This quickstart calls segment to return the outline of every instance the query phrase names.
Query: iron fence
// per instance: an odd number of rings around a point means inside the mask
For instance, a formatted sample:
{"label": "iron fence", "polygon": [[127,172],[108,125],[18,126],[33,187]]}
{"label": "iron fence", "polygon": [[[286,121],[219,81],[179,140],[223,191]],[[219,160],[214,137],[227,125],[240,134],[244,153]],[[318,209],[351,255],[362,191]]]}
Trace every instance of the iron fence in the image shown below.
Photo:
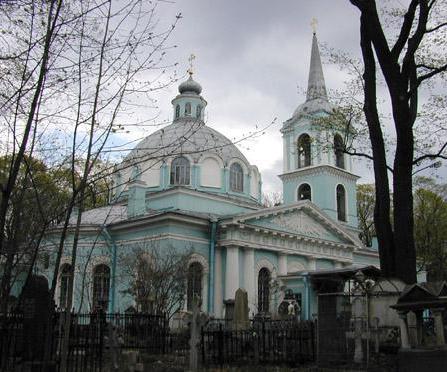
{"label": "iron fence", "polygon": [[201,336],[202,361],[205,366],[212,365],[242,365],[271,364],[280,365],[285,364],[294,366],[315,360],[315,340],[314,323],[309,321],[298,322],[294,321],[281,321],[254,319],[244,328],[234,329],[226,322],[213,321],[203,328]]}
{"label": "iron fence", "polygon": [[[167,319],[161,315],[141,314],[137,313],[115,314],[96,313],[82,314],[71,313],[70,318],[70,331],[68,339],[67,356],[67,368],[69,372],[100,371],[118,355],[128,350],[138,350],[147,354],[157,354],[166,353],[185,344],[185,340],[177,335],[170,334]],[[0,317],[0,372],[20,371],[24,368],[39,372],[60,371],[64,335],[64,322],[66,313],[55,312],[48,315],[49,319],[40,333],[36,333],[36,327],[29,326],[21,313],[10,313]],[[36,353],[40,348],[42,352]]]}

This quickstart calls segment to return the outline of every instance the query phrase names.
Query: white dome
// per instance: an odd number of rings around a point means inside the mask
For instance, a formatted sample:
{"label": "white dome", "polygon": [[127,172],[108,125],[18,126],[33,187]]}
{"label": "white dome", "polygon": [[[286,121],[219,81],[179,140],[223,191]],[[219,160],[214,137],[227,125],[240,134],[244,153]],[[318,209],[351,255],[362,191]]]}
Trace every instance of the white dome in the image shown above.
{"label": "white dome", "polygon": [[232,159],[236,158],[249,165],[247,159],[231,141],[219,132],[205,125],[201,120],[189,119],[176,120],[173,124],[172,124],[161,129],[146,137],[126,156],[124,162],[143,161],[158,158],[163,158],[176,156],[180,154],[186,155],[190,155],[193,159],[198,160],[206,154],[213,154],[219,156],[225,165]]}

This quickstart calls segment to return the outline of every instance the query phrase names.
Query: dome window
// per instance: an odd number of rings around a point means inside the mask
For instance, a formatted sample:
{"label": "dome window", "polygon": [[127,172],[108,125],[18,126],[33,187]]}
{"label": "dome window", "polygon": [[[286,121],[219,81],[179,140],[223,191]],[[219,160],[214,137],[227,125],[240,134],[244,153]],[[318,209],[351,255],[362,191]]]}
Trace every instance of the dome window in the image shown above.
{"label": "dome window", "polygon": [[309,184],[305,183],[299,186],[298,193],[298,200],[311,200],[311,188]]}
{"label": "dome window", "polygon": [[200,119],[201,117],[202,110],[202,106],[200,105],[199,104],[196,108],[196,118]]}
{"label": "dome window", "polygon": [[337,133],[334,137],[334,144],[335,160],[336,166],[340,168],[345,169],[344,148],[344,143],[342,137],[338,134]]}
{"label": "dome window", "polygon": [[188,159],[182,156],[173,159],[171,164],[170,183],[173,185],[190,185],[190,163]]}
{"label": "dome window", "polygon": [[298,168],[301,168],[306,167],[311,165],[311,140],[309,135],[307,134],[303,134],[299,137],[297,147],[298,145]]}
{"label": "dome window", "polygon": [[191,116],[191,103],[187,102],[185,105],[185,116]]}
{"label": "dome window", "polygon": [[338,184],[336,190],[336,194],[337,212],[337,216],[338,220],[342,221],[346,221],[346,193],[345,189],[342,184]]}
{"label": "dome window", "polygon": [[244,178],[243,170],[240,164],[238,163],[233,163],[230,168],[230,187],[231,191],[239,192],[243,192],[243,176]]}
{"label": "dome window", "polygon": [[175,110],[175,117],[176,119],[179,118],[180,114],[180,106],[181,105],[177,104]]}

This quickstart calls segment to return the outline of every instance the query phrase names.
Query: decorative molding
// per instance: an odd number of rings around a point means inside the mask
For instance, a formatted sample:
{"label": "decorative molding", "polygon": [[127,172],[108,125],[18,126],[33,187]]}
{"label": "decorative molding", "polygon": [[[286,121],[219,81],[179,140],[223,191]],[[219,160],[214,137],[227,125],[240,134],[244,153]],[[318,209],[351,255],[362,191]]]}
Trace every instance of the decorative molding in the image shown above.
{"label": "decorative molding", "polygon": [[296,169],[292,171],[281,174],[279,177],[282,181],[292,180],[298,177],[313,175],[323,174],[328,174],[352,181],[357,181],[360,177],[344,169],[339,168],[328,164],[322,165],[316,165],[303,168]]}
{"label": "decorative molding", "polygon": [[306,270],[305,266],[300,262],[296,262],[296,261],[294,262],[288,262],[287,267],[287,273],[293,273],[295,272],[302,271]]}
{"label": "decorative molding", "polygon": [[188,261],[188,266],[195,262],[197,262],[201,264],[203,269],[203,273],[207,275],[209,272],[209,266],[208,262],[205,257],[197,253],[192,253]]}
{"label": "decorative molding", "polygon": [[275,235],[264,229],[257,231],[253,229],[247,229],[241,230],[237,228],[230,228],[223,232],[217,243],[218,246],[231,246],[250,247],[256,249],[267,249],[273,251],[292,254],[299,254],[303,256],[314,256],[318,258],[334,259],[345,262],[352,262],[353,256],[354,246],[329,241],[315,238],[311,238],[287,233],[279,232]]}

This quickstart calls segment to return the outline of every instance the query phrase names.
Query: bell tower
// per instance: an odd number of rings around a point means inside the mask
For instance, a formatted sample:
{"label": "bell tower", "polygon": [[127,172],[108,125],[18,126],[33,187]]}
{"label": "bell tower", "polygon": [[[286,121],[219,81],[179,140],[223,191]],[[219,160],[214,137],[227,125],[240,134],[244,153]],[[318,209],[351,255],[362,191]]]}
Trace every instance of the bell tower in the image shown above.
{"label": "bell tower", "polygon": [[316,33],[314,28],[312,40],[311,56],[306,101],[297,107],[291,118],[284,122],[281,131],[283,139],[283,173],[279,176],[283,184],[283,195],[285,204],[290,204],[307,198],[334,219],[344,224],[349,228],[357,229],[356,182],[359,177],[352,173],[352,159],[342,151],[345,134],[322,128],[318,120],[324,117],[328,117],[334,109],[334,105],[329,102],[327,94]]}

